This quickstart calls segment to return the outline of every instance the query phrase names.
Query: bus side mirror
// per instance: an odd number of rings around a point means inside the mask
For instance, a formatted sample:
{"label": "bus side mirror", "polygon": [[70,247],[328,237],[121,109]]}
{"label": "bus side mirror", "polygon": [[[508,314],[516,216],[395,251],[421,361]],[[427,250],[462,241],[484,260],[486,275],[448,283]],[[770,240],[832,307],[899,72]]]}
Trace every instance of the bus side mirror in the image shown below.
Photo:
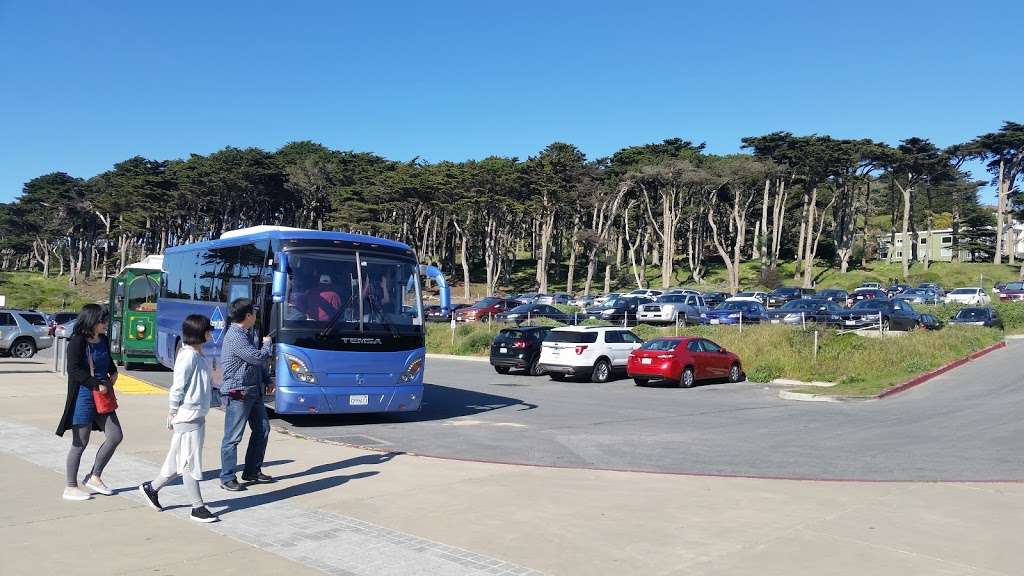
{"label": "bus side mirror", "polygon": [[287,277],[287,266],[288,259],[286,253],[280,253],[277,259],[277,266],[272,275],[272,298],[273,302],[278,303],[283,302],[286,289]]}

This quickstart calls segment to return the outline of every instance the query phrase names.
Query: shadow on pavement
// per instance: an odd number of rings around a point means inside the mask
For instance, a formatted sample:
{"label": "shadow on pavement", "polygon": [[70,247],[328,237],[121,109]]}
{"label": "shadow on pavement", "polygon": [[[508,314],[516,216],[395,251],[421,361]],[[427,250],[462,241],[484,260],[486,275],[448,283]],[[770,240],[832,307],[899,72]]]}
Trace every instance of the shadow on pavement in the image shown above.
{"label": "shadow on pavement", "polygon": [[272,419],[284,420],[296,428],[359,425],[395,422],[416,422],[442,420],[519,406],[519,411],[536,409],[539,405],[527,403],[515,398],[432,384],[424,384],[424,395],[421,409],[417,412],[368,414],[316,415],[272,415]]}
{"label": "shadow on pavement", "polygon": [[[346,476],[342,475],[312,481],[276,490],[266,493],[257,493],[240,497],[206,502],[209,507],[225,507],[227,508],[216,513],[222,517],[233,512],[272,503],[291,498],[305,495],[341,486],[349,481],[371,477],[378,475],[379,471],[367,471]],[[262,484],[265,487],[273,485]]]}

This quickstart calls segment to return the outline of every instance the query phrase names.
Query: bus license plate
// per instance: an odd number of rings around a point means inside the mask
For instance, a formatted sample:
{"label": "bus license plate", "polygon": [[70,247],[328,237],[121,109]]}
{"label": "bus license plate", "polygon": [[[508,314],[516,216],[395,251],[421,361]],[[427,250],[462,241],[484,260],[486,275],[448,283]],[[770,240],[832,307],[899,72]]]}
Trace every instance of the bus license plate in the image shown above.
{"label": "bus license plate", "polygon": [[364,406],[368,405],[368,395],[350,395],[349,400],[349,404],[353,406]]}

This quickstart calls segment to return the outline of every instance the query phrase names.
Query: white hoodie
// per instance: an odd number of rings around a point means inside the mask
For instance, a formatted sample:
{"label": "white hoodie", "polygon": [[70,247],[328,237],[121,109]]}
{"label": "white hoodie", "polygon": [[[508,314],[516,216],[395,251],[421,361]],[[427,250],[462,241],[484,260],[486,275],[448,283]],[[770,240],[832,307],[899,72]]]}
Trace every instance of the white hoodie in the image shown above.
{"label": "white hoodie", "polygon": [[190,346],[183,346],[175,360],[172,385],[169,391],[169,407],[171,411],[177,411],[174,423],[193,421],[206,416],[210,408],[212,396],[212,372],[209,359],[197,352]]}

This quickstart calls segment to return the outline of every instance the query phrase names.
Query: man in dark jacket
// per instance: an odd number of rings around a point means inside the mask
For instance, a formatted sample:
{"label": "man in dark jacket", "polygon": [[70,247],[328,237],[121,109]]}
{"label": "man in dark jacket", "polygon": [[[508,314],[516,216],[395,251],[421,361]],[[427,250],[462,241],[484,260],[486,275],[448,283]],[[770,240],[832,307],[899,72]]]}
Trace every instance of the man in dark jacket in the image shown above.
{"label": "man in dark jacket", "polygon": [[220,361],[223,372],[223,381],[220,388],[225,417],[224,435],[221,450],[220,487],[230,491],[244,490],[244,486],[237,481],[235,474],[237,463],[237,447],[241,440],[247,422],[251,431],[241,480],[249,483],[272,482],[272,478],[261,471],[270,431],[269,421],[263,399],[263,390],[269,379],[264,364],[273,351],[270,337],[263,338],[262,347],[257,349],[252,340],[252,329],[256,319],[251,301],[244,297],[231,302],[229,314],[232,323],[227,330],[222,344]]}

